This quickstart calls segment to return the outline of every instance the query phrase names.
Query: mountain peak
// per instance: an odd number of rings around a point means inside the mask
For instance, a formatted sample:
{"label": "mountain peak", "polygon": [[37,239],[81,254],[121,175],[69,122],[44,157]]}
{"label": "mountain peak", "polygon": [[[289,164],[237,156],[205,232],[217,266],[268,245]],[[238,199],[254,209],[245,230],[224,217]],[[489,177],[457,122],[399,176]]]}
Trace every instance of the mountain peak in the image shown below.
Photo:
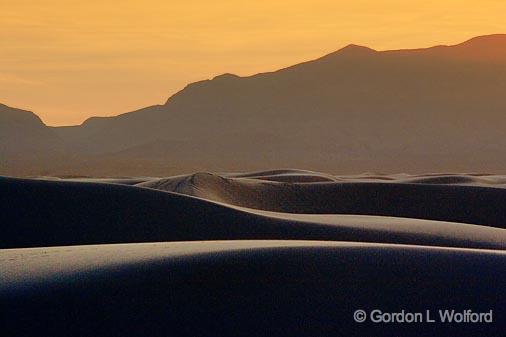
{"label": "mountain peak", "polygon": [[336,57],[346,56],[351,57],[358,57],[363,56],[370,55],[377,52],[376,50],[363,46],[354,44],[348,44],[348,45],[336,51],[322,57],[321,59],[327,60]]}
{"label": "mountain peak", "polygon": [[348,45],[338,50],[336,53],[343,54],[343,53],[356,55],[354,54],[367,54],[375,52],[375,50],[368,47],[354,44],[348,44]]}
{"label": "mountain peak", "polygon": [[331,62],[336,59],[343,57],[348,58],[358,58],[371,55],[377,52],[376,50],[367,47],[354,44],[348,44],[348,45],[336,51],[326,55],[316,60],[318,61]]}
{"label": "mountain peak", "polygon": [[239,78],[239,76],[234,74],[229,73],[226,73],[216,76],[212,79],[213,81],[218,80],[232,79]]}

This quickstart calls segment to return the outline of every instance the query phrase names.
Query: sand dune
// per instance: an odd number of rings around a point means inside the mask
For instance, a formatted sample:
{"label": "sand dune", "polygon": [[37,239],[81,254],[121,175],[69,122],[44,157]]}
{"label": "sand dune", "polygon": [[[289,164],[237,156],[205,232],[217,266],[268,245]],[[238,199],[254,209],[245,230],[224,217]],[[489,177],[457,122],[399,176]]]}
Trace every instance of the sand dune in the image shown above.
{"label": "sand dune", "polygon": [[[506,215],[501,208],[506,200],[506,190],[502,188],[478,186],[412,183],[417,177],[388,177],[392,180],[374,178],[362,180],[358,177],[339,177],[299,170],[285,170],[239,174],[216,174],[204,173],[166,178],[112,179],[37,180],[6,178],[0,179],[0,195],[4,206],[0,214],[3,226],[0,247],[4,248],[136,242],[257,239],[289,239],[414,244],[434,246],[499,249],[506,248]],[[498,178],[486,177],[491,181]]]}
{"label": "sand dune", "polygon": [[506,223],[506,215],[502,210],[502,204],[506,199],[504,187],[505,176],[438,175],[409,176],[405,175],[377,175],[367,174],[355,176],[334,176],[307,171],[293,170],[285,170],[278,172],[262,172],[242,174],[222,174],[200,173],[184,176],[149,180],[135,185],[149,188],[179,193],[244,207],[279,212],[322,214],[353,214],[395,216],[479,224],[504,228]]}
{"label": "sand dune", "polygon": [[[412,336],[435,335],[458,336],[477,335],[498,336],[504,331],[500,320],[504,311],[504,285],[506,254],[502,251],[438,248],[415,246],[356,243],[303,241],[269,241],[188,242],[18,249],[0,250],[0,266],[4,272],[0,276],[0,304],[2,329],[7,335],[66,336],[336,336]],[[360,308],[368,311],[379,308],[386,312],[405,310],[424,313],[430,309],[435,316],[440,308],[450,308],[461,311],[470,308],[477,312],[493,310],[497,322],[489,324],[396,324],[354,323],[353,312]]]}
{"label": "sand dune", "polygon": [[[351,176],[334,176],[311,171],[286,169],[243,173],[201,173],[171,177],[36,179],[0,178],[0,271],[0,326],[6,335],[71,336],[374,336],[445,334],[449,336],[479,335],[497,336],[501,333],[505,304],[503,280],[506,276],[506,225],[504,176],[471,174],[383,175],[371,173]],[[382,325],[354,322],[353,314],[356,309],[370,310],[423,312],[447,309],[494,313],[494,324],[462,324]]]}

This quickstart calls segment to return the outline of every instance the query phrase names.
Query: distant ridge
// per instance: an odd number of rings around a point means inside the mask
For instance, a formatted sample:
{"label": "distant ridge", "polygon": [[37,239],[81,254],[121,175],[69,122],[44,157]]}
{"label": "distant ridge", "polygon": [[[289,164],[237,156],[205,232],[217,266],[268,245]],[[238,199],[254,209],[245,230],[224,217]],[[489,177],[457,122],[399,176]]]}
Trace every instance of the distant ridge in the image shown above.
{"label": "distant ridge", "polygon": [[481,36],[472,38],[456,45],[440,45],[428,48],[384,51],[381,53],[408,53],[412,52],[430,54],[433,56],[448,57],[455,59],[467,59],[477,61],[497,61],[502,63],[506,63],[506,34],[495,34],[491,35]]}
{"label": "distant ridge", "polygon": [[[475,171],[504,172],[506,165],[502,150],[506,147],[504,113],[506,109],[506,33],[473,38],[457,45],[407,50],[379,51],[352,44],[320,58],[275,71],[246,77],[224,73],[211,79],[192,83],[169,98],[165,104],[148,107],[113,117],[92,117],[79,126],[50,128],[34,120],[25,122],[43,131],[50,145],[36,151],[39,157],[46,158],[63,148],[68,159],[29,166],[30,173],[104,175],[149,174],[162,175],[204,170],[216,171],[257,170],[281,167],[297,167],[336,173],[353,173],[367,171],[394,172]],[[2,123],[3,133],[1,144],[4,157],[10,158],[12,153],[25,153],[19,157],[30,158],[30,151],[17,151],[17,144],[33,144],[41,142],[14,130],[10,123]],[[22,175],[28,165],[0,167],[0,173]]]}

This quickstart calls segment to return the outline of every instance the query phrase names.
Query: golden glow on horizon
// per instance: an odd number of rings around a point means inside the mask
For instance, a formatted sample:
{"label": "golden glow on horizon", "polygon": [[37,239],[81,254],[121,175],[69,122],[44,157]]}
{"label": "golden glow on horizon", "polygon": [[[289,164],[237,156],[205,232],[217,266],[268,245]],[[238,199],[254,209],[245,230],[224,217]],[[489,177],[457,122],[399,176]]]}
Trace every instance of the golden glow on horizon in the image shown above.
{"label": "golden glow on horizon", "polygon": [[189,83],[227,72],[244,75],[273,70],[321,56],[351,43],[365,45],[379,50],[424,47],[440,44],[455,44],[475,36],[496,33],[506,33],[506,0],[458,1],[431,0],[419,1],[391,0],[313,1],[286,1],[188,0],[184,1],[124,0],[120,1],[90,0],[86,2],[63,0],[0,0],[0,103],[35,111],[48,125],[62,125],[77,124],[92,115],[113,115],[149,105],[164,103],[169,96]]}

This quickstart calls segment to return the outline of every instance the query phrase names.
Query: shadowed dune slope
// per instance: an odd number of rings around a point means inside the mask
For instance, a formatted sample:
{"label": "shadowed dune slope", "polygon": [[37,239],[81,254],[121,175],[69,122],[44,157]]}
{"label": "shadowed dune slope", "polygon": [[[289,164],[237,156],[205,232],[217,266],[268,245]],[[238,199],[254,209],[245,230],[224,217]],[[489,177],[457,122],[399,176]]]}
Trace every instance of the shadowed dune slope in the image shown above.
{"label": "shadowed dune slope", "polygon": [[[332,182],[296,182],[303,171],[288,171],[220,175],[200,174],[162,179],[142,178],[143,182],[135,186],[127,185],[138,181],[127,179],[120,180],[103,182],[0,178],[0,189],[2,234],[0,244],[2,248],[134,242],[255,239],[287,239],[397,243],[457,247],[504,249],[506,242],[506,213],[501,209],[506,199],[506,190],[499,188],[453,185],[437,185],[398,183],[356,182],[357,177],[341,177]],[[263,179],[274,176],[291,176],[292,182],[267,181]],[[307,176],[319,176],[314,171]],[[332,181],[332,176],[321,175]]]}
{"label": "shadowed dune slope", "polygon": [[[506,257],[505,252],[482,250],[456,249],[414,246],[304,241],[229,241],[225,242],[161,243],[0,250],[0,268],[8,272],[0,274],[0,303],[2,332],[8,335],[59,336],[339,336],[418,336],[436,335],[457,336],[499,336],[503,333],[501,319],[505,313],[504,286]],[[400,324],[354,323],[353,312],[359,308],[368,311],[379,308],[384,312],[425,312],[431,310],[434,319],[438,314],[438,310],[447,308],[461,311],[471,308],[475,312],[494,312],[494,324]]]}

